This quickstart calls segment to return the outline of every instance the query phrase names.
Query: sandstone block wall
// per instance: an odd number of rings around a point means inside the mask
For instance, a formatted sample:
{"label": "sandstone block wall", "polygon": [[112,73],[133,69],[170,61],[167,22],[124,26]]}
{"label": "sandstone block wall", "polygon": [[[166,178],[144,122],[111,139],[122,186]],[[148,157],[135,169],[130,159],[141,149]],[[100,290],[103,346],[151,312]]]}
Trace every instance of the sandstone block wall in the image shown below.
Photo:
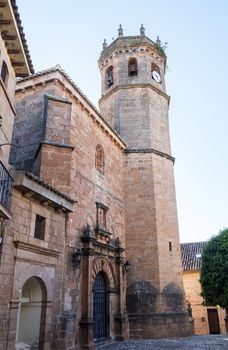
{"label": "sandstone block wall", "polygon": [[[65,269],[62,293],[62,312],[57,319],[59,332],[57,336],[59,348],[70,346],[72,339],[66,339],[70,334],[74,334],[75,346],[79,346],[79,337],[82,302],[91,303],[92,286],[95,276],[89,272],[88,290],[85,295],[81,295],[85,276],[80,268],[75,268],[72,263],[72,255],[74,250],[82,247],[81,237],[88,223],[92,231],[97,227],[97,202],[108,208],[106,216],[106,229],[110,234],[109,239],[114,241],[118,236],[123,247],[125,246],[125,209],[123,195],[123,152],[125,145],[110,129],[97,113],[60,72],[56,71],[41,77],[26,80],[18,85],[17,96],[17,114],[14,137],[29,141],[31,145],[31,154],[24,150],[18,154],[16,164],[20,164],[27,170],[31,169],[44,180],[76,201],[75,211],[68,215],[66,230],[66,252],[64,257]],[[117,331],[114,322],[114,314],[118,311],[125,312],[124,304],[125,283],[123,279],[120,295],[121,301],[119,302],[116,295],[110,296],[110,336],[114,338]],[[96,266],[97,257],[106,256],[112,266],[112,272],[115,276],[115,289],[123,273],[121,266],[117,268],[115,256],[105,248],[98,249],[99,244],[93,248],[97,251],[91,266]],[[104,174],[95,168],[95,160],[96,148],[98,144],[102,146],[104,153]],[[22,120],[26,119],[27,115],[29,121],[24,129],[17,130]],[[69,330],[63,335],[64,319]],[[107,244],[106,239],[101,239],[100,244]],[[34,144],[34,139],[37,143],[41,142],[38,149]],[[104,270],[105,266],[99,264],[100,268]],[[123,331],[118,330],[120,337]],[[31,162],[33,156],[36,160]]]}
{"label": "sandstone block wall", "polygon": [[[173,167],[174,159],[171,154],[168,113],[169,97],[166,93],[164,74],[165,74],[165,59],[163,55],[158,55],[152,41],[143,36],[134,37],[120,37],[101,53],[99,64],[102,82],[102,96],[99,102],[102,113],[110,124],[119,133],[126,143],[124,167],[124,200],[126,208],[126,251],[131,267],[127,277],[127,308],[129,316],[130,337],[146,337],[178,335],[182,336],[190,333],[188,316],[186,311],[181,268],[180,250]],[[130,57],[137,59],[138,74],[132,77],[127,71]],[[109,88],[107,84],[107,70],[111,65],[113,72],[113,83]],[[151,73],[152,65],[160,72],[161,82],[154,80]],[[180,328],[179,319],[184,326]]]}
{"label": "sandstone block wall", "polygon": [[[0,249],[0,292],[1,296],[0,303],[1,322],[0,333],[1,344],[0,349],[13,349],[15,345],[16,335],[18,331],[19,323],[19,316],[21,292],[24,284],[29,278],[34,276],[39,278],[43,281],[47,291],[46,312],[46,332],[42,335],[47,348],[55,343],[57,318],[63,307],[61,298],[63,285],[65,250],[65,215],[60,213],[49,207],[42,205],[37,201],[22,195],[18,190],[14,189],[12,205],[13,219],[5,222],[2,226],[3,243]],[[40,215],[46,218],[44,240],[34,238],[34,234],[36,214]]]}
{"label": "sandstone block wall", "polygon": [[[14,143],[18,145],[21,148],[11,148],[10,163],[18,169],[22,169],[28,171],[32,171],[33,167],[34,159],[39,148],[40,144],[44,137],[45,127],[46,123],[45,116],[45,97],[43,92],[41,88],[34,91],[31,87],[31,92],[29,96],[25,95],[25,94],[22,90],[18,92],[17,97],[16,104],[16,116],[14,125],[12,138]],[[46,93],[52,93],[49,89]],[[21,102],[19,103],[17,101]]]}
{"label": "sandstone block wall", "polygon": [[[99,123],[93,114],[97,114],[91,108],[71,86],[60,73],[56,71],[56,81],[46,84],[44,77],[41,85],[42,77],[37,77],[37,86],[35,78],[32,82],[27,81],[18,86],[17,99],[17,117],[15,123],[15,131],[12,139],[26,139],[31,146],[31,158],[28,149],[18,154],[18,162],[27,169],[26,164],[36,155],[40,168],[41,178],[54,185],[65,193],[70,191],[72,197],[78,201],[77,210],[74,219],[74,226],[78,228],[86,225],[87,220],[93,227],[96,223],[96,202],[100,202],[109,207],[107,218],[109,230],[119,236],[124,243],[124,219],[122,213],[124,213],[123,194],[123,175],[122,171],[123,159],[123,149],[103,126],[104,122]],[[103,175],[95,167],[95,151],[98,144],[103,147],[105,158],[105,170]],[[33,145],[42,139],[41,135],[45,135],[43,140],[53,144],[46,144],[42,146],[42,151],[36,153],[38,147]],[[19,126],[25,118],[29,118],[28,126],[19,130]],[[46,94],[51,96],[45,106],[44,101]],[[57,147],[66,144],[72,146],[71,148]],[[42,122],[45,111],[46,123]],[[66,103],[57,100],[65,99]],[[35,169],[39,168],[35,163]]]}

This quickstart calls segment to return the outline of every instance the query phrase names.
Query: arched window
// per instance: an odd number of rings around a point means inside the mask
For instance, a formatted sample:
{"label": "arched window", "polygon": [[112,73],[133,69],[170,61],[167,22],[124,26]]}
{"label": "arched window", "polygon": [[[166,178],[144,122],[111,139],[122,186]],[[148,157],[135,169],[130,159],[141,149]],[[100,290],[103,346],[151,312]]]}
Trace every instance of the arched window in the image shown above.
{"label": "arched window", "polygon": [[108,69],[107,67],[105,79],[106,87],[106,88],[110,88],[113,84],[113,68],[111,65]]}
{"label": "arched window", "polygon": [[136,58],[130,58],[128,62],[128,75],[129,77],[138,76],[138,73],[137,62]]}
{"label": "arched window", "polygon": [[5,85],[7,85],[9,75],[8,68],[5,61],[3,61],[1,72],[1,78]]}
{"label": "arched window", "polygon": [[103,174],[104,174],[104,167],[105,165],[104,152],[102,147],[99,143],[96,147],[95,162],[95,168]]}

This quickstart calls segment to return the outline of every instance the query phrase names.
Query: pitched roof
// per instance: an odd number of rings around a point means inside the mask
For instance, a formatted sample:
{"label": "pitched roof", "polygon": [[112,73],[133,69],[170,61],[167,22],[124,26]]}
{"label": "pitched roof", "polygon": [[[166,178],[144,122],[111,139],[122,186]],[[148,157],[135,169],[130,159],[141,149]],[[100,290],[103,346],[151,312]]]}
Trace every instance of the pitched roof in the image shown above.
{"label": "pitched roof", "polygon": [[184,243],[180,244],[181,248],[182,270],[185,271],[199,271],[201,268],[202,260],[201,255],[205,246],[208,244],[205,240],[204,242]]}
{"label": "pitched roof", "polygon": [[79,94],[82,98],[86,100],[86,101],[95,112],[101,117],[102,117],[99,111],[95,106],[89,99],[82,91],[78,86],[71,78],[62,67],[58,64],[54,67],[53,67],[40,71],[37,72],[29,76],[20,78],[17,79],[17,83],[18,85],[22,82],[28,81],[33,79],[37,77],[44,76],[50,73],[59,71]]}
{"label": "pitched roof", "polygon": [[14,14],[17,24],[20,35],[20,36],[23,46],[28,63],[30,70],[31,73],[34,73],[34,70],[27,43],[26,38],[25,40],[24,28],[23,28],[19,13],[17,3],[16,5],[16,0],[11,0],[11,4],[13,9]]}
{"label": "pitched roof", "polygon": [[27,76],[34,71],[24,32],[21,22],[20,16],[16,2],[16,0],[5,0],[0,2],[0,21],[1,19],[0,31],[1,39],[4,41],[6,49],[16,76],[16,77],[20,77]]}
{"label": "pitched roof", "polygon": [[52,73],[59,72],[67,81],[77,92],[92,109],[100,119],[106,126],[114,136],[115,136],[122,148],[126,148],[126,145],[124,141],[118,133],[110,126],[101,113],[95,106],[82,91],[78,86],[70,77],[65,71],[58,63],[56,66],[42,71],[37,72],[29,76],[17,79],[17,83],[16,92],[19,92],[21,88],[20,84],[31,81],[35,78],[44,76]]}

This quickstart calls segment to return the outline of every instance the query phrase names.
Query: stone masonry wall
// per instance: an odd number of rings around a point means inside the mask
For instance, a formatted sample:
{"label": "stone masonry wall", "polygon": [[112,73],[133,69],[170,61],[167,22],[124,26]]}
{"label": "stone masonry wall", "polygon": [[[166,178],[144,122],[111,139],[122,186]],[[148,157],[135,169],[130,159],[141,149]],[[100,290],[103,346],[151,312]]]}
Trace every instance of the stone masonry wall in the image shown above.
{"label": "stone masonry wall", "polygon": [[[56,325],[58,316],[62,309],[61,294],[64,272],[65,240],[65,215],[55,211],[47,206],[41,205],[37,201],[23,195],[18,191],[14,189],[13,192],[12,211],[14,215],[12,221],[5,222],[3,228],[3,241],[0,252],[0,318],[1,322],[0,333],[0,350],[14,349],[16,337],[16,333],[19,325],[18,316],[21,291],[24,284],[29,278],[34,276],[40,278],[44,283],[47,292],[46,329],[45,335],[43,339],[47,347],[54,343],[56,337],[57,327]],[[36,213],[46,218],[45,231],[45,236],[43,241],[34,237],[34,230]]]}
{"label": "stone masonry wall", "polygon": [[[44,82],[50,79],[49,73],[46,77],[36,77],[31,81],[26,81],[18,85],[18,124],[23,116],[22,107],[26,106],[26,112],[32,122],[28,131],[30,141],[37,129],[41,130],[40,125],[40,113],[44,107],[44,94],[49,94],[46,110],[46,121],[45,138],[36,156],[36,163],[35,168],[39,170],[40,177],[77,201],[74,212],[69,215],[67,223],[67,251],[65,257],[66,271],[64,276],[63,293],[62,297],[63,303],[63,312],[58,320],[59,328],[64,327],[64,323],[68,314],[70,321],[70,328],[75,317],[76,330],[73,332],[76,340],[76,346],[79,346],[79,322],[81,315],[80,298],[81,284],[81,269],[72,266],[72,256],[74,249],[82,247],[81,235],[88,223],[93,231],[96,226],[96,201],[109,208],[107,212],[106,223],[107,230],[111,233],[111,239],[120,238],[121,243],[125,247],[125,210],[123,198],[123,153],[124,143],[115,139],[117,138],[89,105],[71,85],[61,73],[55,71],[55,79],[51,82]],[[95,154],[98,143],[103,147],[105,162],[103,174],[95,168]],[[58,338],[58,348],[66,347],[66,339]],[[22,155],[22,161],[26,166],[26,158]],[[37,101],[37,109],[34,105],[33,101]],[[23,139],[23,132],[21,128],[20,134]],[[63,99],[68,102],[60,103]],[[35,81],[39,82],[37,87]],[[114,335],[112,326],[112,337]],[[41,138],[37,136],[37,141]]]}
{"label": "stone masonry wall", "polygon": [[[70,215],[68,243],[70,252],[75,247],[81,246],[80,237],[84,228],[88,223],[93,230],[96,225],[96,201],[105,205],[109,208],[107,215],[107,229],[111,234],[112,239],[119,237],[122,244],[125,246],[125,228],[124,215],[125,209],[123,199],[123,172],[122,174],[123,151],[110,137],[88,113],[81,103],[77,103],[67,94],[62,91],[62,86],[58,84],[58,89],[57,94],[60,95],[64,93],[64,97],[72,101],[71,131],[70,144],[75,146],[71,156],[71,166],[70,171],[71,181],[70,183],[71,195],[77,202],[76,208],[75,212]],[[79,297],[79,284],[75,282],[73,273],[69,266],[68,275],[66,281],[66,289],[70,291],[72,302],[71,307],[75,310],[79,310],[76,314],[77,322],[77,326],[80,319],[80,305],[82,301]],[[104,151],[105,162],[103,174],[95,168],[95,152],[97,144],[101,145]],[[77,327],[76,334],[78,335],[79,327]],[[112,330],[110,336],[114,336]]]}
{"label": "stone masonry wall", "polygon": [[[22,169],[28,171],[33,171],[34,159],[39,148],[40,144],[44,137],[46,123],[45,106],[45,95],[41,86],[35,89],[31,87],[30,94],[26,94],[23,89],[17,92],[16,99],[16,115],[14,124],[12,140],[20,148],[11,148],[10,163],[18,169]],[[53,89],[46,89],[46,93],[51,93]]]}
{"label": "stone masonry wall", "polygon": [[167,98],[159,94],[150,87],[144,87],[136,86],[134,87],[121,87],[113,94],[109,94],[100,100],[100,106],[102,113],[110,124],[114,127],[126,143],[128,148],[143,148],[145,149],[152,148],[171,155],[170,139],[169,132],[168,105],[169,103]]}
{"label": "stone masonry wall", "polygon": [[[130,337],[163,337],[188,335],[190,331],[188,316],[186,311],[182,277],[181,264],[173,166],[174,160],[171,155],[168,114],[169,100],[165,87],[165,59],[157,54],[150,40],[144,36],[119,38],[102,52],[99,62],[102,80],[102,96],[99,102],[102,113],[106,119],[117,131],[126,143],[127,147],[125,151],[126,157],[124,164],[124,198],[126,209],[126,252],[131,268],[127,277],[127,308],[129,316]],[[129,57],[137,58],[138,75],[132,77],[128,72]],[[106,69],[111,64],[113,68],[113,84],[109,87],[105,86],[105,79]],[[161,82],[154,80],[151,73],[152,64],[156,64],[160,72]]]}

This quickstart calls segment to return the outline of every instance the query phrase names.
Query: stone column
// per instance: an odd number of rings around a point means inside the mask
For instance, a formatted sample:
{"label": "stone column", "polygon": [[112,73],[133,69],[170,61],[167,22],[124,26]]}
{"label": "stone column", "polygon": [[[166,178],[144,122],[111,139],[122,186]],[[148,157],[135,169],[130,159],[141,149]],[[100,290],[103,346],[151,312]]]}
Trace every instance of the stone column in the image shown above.
{"label": "stone column", "polygon": [[128,338],[128,320],[125,303],[126,297],[126,272],[125,272],[123,264],[124,264],[124,260],[121,254],[124,250],[124,249],[120,247],[120,246],[116,248],[117,254],[118,254],[116,258],[117,274],[118,278],[119,292],[117,298],[117,311],[115,316],[116,332],[115,330],[116,336],[116,340],[121,341],[122,341]]}
{"label": "stone column", "polygon": [[80,339],[81,349],[95,349],[93,331],[93,327],[94,321],[93,323],[92,306],[92,288],[91,284],[92,276],[92,269],[93,251],[90,247],[89,239],[87,242],[84,242],[83,255],[82,265],[81,296],[81,309],[80,332]]}
{"label": "stone column", "polygon": [[7,349],[14,349],[15,345],[15,341],[17,332],[17,325],[19,320],[20,314],[19,316],[20,304],[20,300],[11,300],[10,302],[9,319],[8,317],[9,322],[8,329],[7,345]]}

